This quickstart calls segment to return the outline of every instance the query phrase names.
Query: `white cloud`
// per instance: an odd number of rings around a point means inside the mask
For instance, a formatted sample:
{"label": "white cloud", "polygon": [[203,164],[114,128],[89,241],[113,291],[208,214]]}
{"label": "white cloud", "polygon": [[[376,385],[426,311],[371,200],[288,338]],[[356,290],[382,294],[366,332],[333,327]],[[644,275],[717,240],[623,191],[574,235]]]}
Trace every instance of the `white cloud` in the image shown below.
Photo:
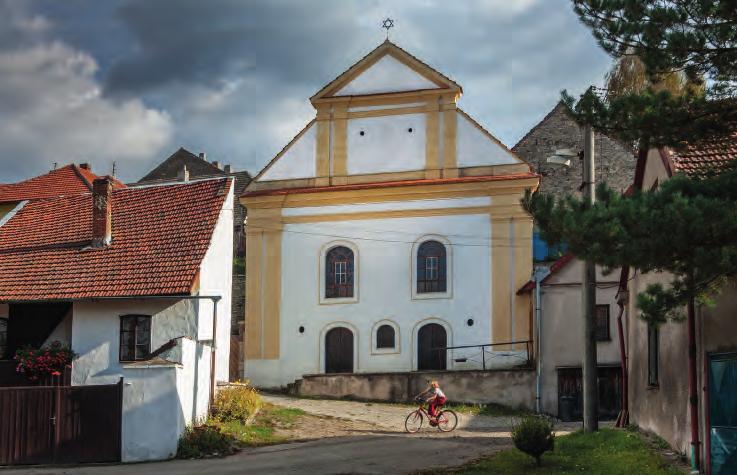
{"label": "white cloud", "polygon": [[[40,42],[11,50],[0,51],[0,142],[3,165],[0,172],[0,182],[16,180],[49,170],[55,161],[61,165],[71,162],[90,162],[98,173],[109,173],[113,159],[118,162],[118,169],[139,168],[136,163],[161,153],[163,147],[169,143],[173,128],[168,114],[147,107],[138,99],[115,101],[102,97],[95,74],[99,66],[93,58],[60,42]],[[44,22],[36,17],[29,24],[35,29]]]}

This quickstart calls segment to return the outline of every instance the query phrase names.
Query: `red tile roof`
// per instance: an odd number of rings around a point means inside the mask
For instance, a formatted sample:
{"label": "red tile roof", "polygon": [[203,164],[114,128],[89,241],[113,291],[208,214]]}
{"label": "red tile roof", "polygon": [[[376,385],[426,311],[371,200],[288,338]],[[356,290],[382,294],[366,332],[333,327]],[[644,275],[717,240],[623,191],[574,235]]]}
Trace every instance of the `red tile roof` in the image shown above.
{"label": "red tile roof", "polygon": [[231,179],[216,179],[183,184],[136,188],[120,188],[113,191],[112,218],[113,240],[109,246],[99,249],[90,249],[92,222],[92,193],[80,195],[34,200],[28,203],[0,229],[0,301],[68,300],[98,297],[190,294],[196,284],[200,265],[208,248],[219,214],[232,183]]}
{"label": "red tile roof", "polygon": [[[87,168],[71,164],[42,175],[17,183],[7,184],[0,184],[0,203],[7,202],[16,202],[24,200],[47,198],[58,196],[67,196],[90,192],[92,188],[92,182],[100,176],[93,173]],[[126,185],[111,177],[114,188],[122,188]]]}
{"label": "red tile roof", "polygon": [[728,164],[737,158],[737,132],[730,136],[702,142],[698,144],[690,146],[684,151],[669,153],[669,158],[672,162],[676,172],[682,172],[693,177],[703,177],[711,173],[718,172],[726,168]]}
{"label": "red tile roof", "polygon": [[[576,257],[570,252],[568,252],[560,257],[551,265],[549,269],[549,273],[541,280],[541,284],[545,284],[550,278],[566,266],[570,262]],[[530,280],[516,292],[520,294],[531,291],[536,288],[536,284],[534,280]]]}

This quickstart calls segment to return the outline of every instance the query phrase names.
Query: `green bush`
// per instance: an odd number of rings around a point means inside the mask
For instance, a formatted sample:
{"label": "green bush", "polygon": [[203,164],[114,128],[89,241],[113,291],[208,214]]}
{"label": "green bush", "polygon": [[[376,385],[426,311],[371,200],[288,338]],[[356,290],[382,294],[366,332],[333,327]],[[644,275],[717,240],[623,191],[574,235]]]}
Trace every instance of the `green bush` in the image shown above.
{"label": "green bush", "polygon": [[261,398],[257,391],[246,384],[231,386],[221,389],[216,395],[212,410],[212,417],[217,420],[223,422],[238,421],[244,423],[249,422],[255,415],[261,407],[263,403]]}
{"label": "green bush", "polygon": [[201,425],[203,426],[188,427],[178,441],[177,457],[186,459],[195,458],[200,458],[210,456],[220,456],[229,455],[235,452],[236,446],[234,438],[231,436],[222,432],[217,426],[209,425]]}
{"label": "green bush", "polygon": [[541,457],[544,452],[552,450],[554,446],[553,424],[547,420],[538,416],[529,415],[522,418],[519,423],[513,426],[512,433],[512,439],[517,449],[535,458],[537,466],[541,466]]}

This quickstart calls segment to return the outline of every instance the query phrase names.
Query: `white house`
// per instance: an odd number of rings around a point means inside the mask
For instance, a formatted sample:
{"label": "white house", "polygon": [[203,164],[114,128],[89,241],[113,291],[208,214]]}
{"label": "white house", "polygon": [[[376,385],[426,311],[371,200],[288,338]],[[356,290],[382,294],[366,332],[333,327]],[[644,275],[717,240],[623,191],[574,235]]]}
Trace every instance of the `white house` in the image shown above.
{"label": "white house", "polygon": [[7,357],[28,343],[37,346],[57,340],[69,345],[78,355],[72,366],[71,382],[73,386],[105,385],[123,380],[120,458],[124,461],[166,459],[176,454],[177,442],[186,425],[206,416],[215,381],[228,379],[230,302],[232,258],[233,180],[215,179],[146,187],[130,188],[106,178],[95,179],[91,192],[25,201],[0,227],[0,301],[7,305]]}
{"label": "white house", "polygon": [[[540,280],[540,300],[536,301],[536,281],[530,280],[519,292],[532,292],[534,309],[539,311],[540,328],[535,331],[539,334],[540,392],[540,411],[567,420],[582,420],[582,373],[581,364],[583,351],[581,278],[583,273],[583,262],[568,252],[550,265],[547,275]],[[618,327],[619,307],[616,299],[619,282],[619,272],[604,273],[597,265],[596,314],[596,328],[599,399],[599,414],[602,419],[615,419],[621,408],[621,380],[622,374]]]}
{"label": "white house", "polygon": [[[317,116],[257,175],[240,198],[247,211],[247,274],[245,348],[245,377],[258,386],[284,386],[307,374],[476,369],[506,366],[524,362],[530,333],[529,296],[515,293],[531,276],[531,219],[519,204],[525,190],[537,187],[538,177],[510,150],[457,106],[462,87],[387,40],[310,98]],[[514,342],[519,344],[444,350],[449,347]]]}

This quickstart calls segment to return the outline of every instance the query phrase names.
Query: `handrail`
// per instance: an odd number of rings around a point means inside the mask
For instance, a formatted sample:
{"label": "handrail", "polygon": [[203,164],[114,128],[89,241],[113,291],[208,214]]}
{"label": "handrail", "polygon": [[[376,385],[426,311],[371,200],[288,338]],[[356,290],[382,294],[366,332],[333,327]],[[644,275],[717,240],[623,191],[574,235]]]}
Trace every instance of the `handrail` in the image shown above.
{"label": "handrail", "polygon": [[445,347],[437,347],[429,349],[434,352],[458,349],[475,348],[481,348],[482,367],[486,371],[486,347],[519,345],[523,344],[525,345],[526,359],[528,366],[531,362],[531,345],[533,344],[533,340],[517,340],[519,341],[502,342],[471,345],[464,345]]}
{"label": "handrail", "polygon": [[436,351],[452,349],[472,348],[481,347],[489,347],[506,345],[525,344],[532,343],[534,340],[518,340],[520,341],[503,342],[482,344],[470,345],[465,345],[446,347],[440,347],[432,348],[431,351]]}

